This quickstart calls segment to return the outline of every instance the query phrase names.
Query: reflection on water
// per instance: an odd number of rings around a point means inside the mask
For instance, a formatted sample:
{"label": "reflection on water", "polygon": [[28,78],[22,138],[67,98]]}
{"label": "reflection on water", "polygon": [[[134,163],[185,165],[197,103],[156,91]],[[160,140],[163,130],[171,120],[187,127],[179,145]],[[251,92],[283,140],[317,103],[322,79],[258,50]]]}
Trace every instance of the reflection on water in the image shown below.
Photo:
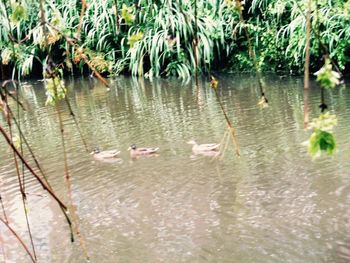
{"label": "reflection on water", "polygon": [[[81,227],[93,262],[348,262],[350,258],[350,176],[349,132],[350,92],[346,89],[337,89],[326,95],[331,110],[337,113],[339,124],[336,129],[338,152],[334,157],[312,161],[302,144],[310,134],[304,131],[302,79],[265,76],[270,107],[261,111],[257,105],[259,94],[255,79],[246,75],[220,77],[220,96],[236,129],[242,157],[237,160],[231,147],[222,160],[203,157],[191,158],[191,146],[185,143],[193,138],[199,143],[220,142],[226,130],[225,122],[213,91],[203,82],[198,93],[193,83],[183,84],[176,80],[156,80],[152,83],[147,80],[127,78],[112,79],[110,91],[91,79],[66,81],[70,88],[70,101],[91,150],[95,147],[122,150],[118,162],[99,162],[86,152],[65,104],[60,105],[63,117],[74,201],[81,221]],[[65,201],[67,195],[64,183],[64,164],[55,108],[45,106],[45,93],[40,82],[33,81],[22,88],[27,110],[21,116],[23,130],[44,168],[54,189]],[[40,262],[82,262],[83,258],[78,244],[70,244],[68,228],[56,204],[27,173],[26,190],[28,194],[30,220]],[[0,177],[1,192],[10,222],[28,243],[24,218],[11,153],[0,138]],[[29,261],[15,239],[1,226],[1,237],[4,241],[5,255],[0,248],[0,261],[5,257],[7,262],[25,262]],[[159,157],[131,159],[127,149],[133,143],[141,146],[160,147]],[[312,87],[309,96],[310,118],[318,116],[319,93],[317,87]]]}

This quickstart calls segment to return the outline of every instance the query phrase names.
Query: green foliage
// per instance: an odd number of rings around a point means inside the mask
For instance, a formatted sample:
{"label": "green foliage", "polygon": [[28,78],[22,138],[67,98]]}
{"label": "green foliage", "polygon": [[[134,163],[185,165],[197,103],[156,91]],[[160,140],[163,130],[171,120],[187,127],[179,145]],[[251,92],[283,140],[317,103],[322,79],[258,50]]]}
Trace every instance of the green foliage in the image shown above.
{"label": "green foliage", "polygon": [[133,48],[135,43],[143,38],[144,34],[141,32],[137,32],[139,33],[136,33],[128,37],[128,43],[131,49],[132,48]]}
{"label": "green foliage", "polygon": [[1,55],[2,62],[5,66],[6,65],[10,62],[12,55],[13,57],[13,52],[11,48],[6,48],[2,50]]}
{"label": "green foliage", "polygon": [[[272,65],[271,70],[291,70],[295,72],[301,72],[303,69],[305,53],[306,19],[308,0],[299,1],[277,0],[253,0],[251,8],[252,14],[257,13],[257,16],[251,18],[250,22],[258,25],[264,29],[262,33],[258,32],[255,36],[260,43],[259,48],[264,55],[268,55],[269,59],[264,64],[265,70],[267,70],[266,66]],[[350,31],[348,26],[350,17],[347,13],[346,5],[345,1],[332,1],[320,0],[318,3],[318,10],[316,10],[315,1],[313,3],[311,13],[312,20],[311,55],[312,59],[321,57],[324,52],[324,48],[326,48],[331,57],[339,67],[340,69],[344,70],[345,66],[350,60],[349,55]],[[317,59],[311,61],[311,70],[319,68]],[[264,39],[264,35],[269,34],[266,32],[277,32],[274,34],[270,34],[268,40]],[[320,47],[319,40],[323,43],[323,47]]]}
{"label": "green foliage", "polygon": [[45,79],[46,97],[47,95],[46,105],[54,105],[59,101],[65,98],[66,94],[66,90],[64,82],[59,76],[56,76],[51,78]]}
{"label": "green foliage", "polygon": [[17,24],[21,22],[22,20],[26,20],[28,17],[26,9],[19,3],[17,2],[15,2],[12,7],[13,11],[10,19],[12,23]]}
{"label": "green foliage", "polygon": [[[307,0],[300,1],[280,0],[257,0],[247,1],[225,0],[197,0],[197,20],[194,15],[194,0],[171,1],[167,0],[141,0],[136,2],[129,0],[122,1],[106,0],[86,0],[87,7],[81,23],[80,43],[85,50],[90,50],[98,55],[98,60],[88,55],[90,62],[94,61],[100,71],[115,74],[124,72],[151,77],[164,76],[178,76],[185,79],[194,74],[196,65],[194,51],[198,48],[199,73],[208,72],[215,67],[219,68],[224,64],[230,66],[233,71],[254,70],[244,29],[248,30],[257,58],[260,71],[283,71],[302,72],[304,62],[305,38]],[[38,2],[30,0],[0,1],[0,46],[2,63],[12,65],[20,75],[30,74],[33,59],[45,60],[47,50],[64,56],[56,62],[66,61],[67,71],[72,68],[71,61],[81,54],[67,44],[63,35],[74,37],[80,20],[81,0],[69,0],[45,1],[45,11],[46,19],[55,29],[50,26],[43,27],[40,23],[40,10]],[[319,69],[320,50],[317,33],[320,27],[320,40],[328,50],[330,57],[342,71],[350,62],[350,14],[350,1],[334,1],[318,0],[318,20],[315,5],[312,8],[312,17],[311,58],[311,70]],[[12,40],[22,43],[13,54],[11,50]],[[238,10],[243,8],[246,23],[240,22]],[[84,63],[79,58],[74,66],[82,69]],[[197,30],[198,47],[194,45]],[[107,65],[101,66],[102,60],[106,61]]]}
{"label": "green foliage", "polygon": [[310,128],[318,129],[321,130],[329,132],[331,132],[333,129],[337,124],[337,120],[336,115],[333,115],[328,112],[324,114],[322,114],[318,117],[320,118],[315,118],[310,124]]}
{"label": "green foliage", "polygon": [[332,70],[332,66],[329,59],[327,58],[323,67],[318,71],[314,74],[317,76],[317,80],[322,88],[326,88],[329,89],[334,88],[339,84],[340,74]]}
{"label": "green foliage", "polygon": [[317,129],[312,134],[310,138],[310,140],[308,150],[311,156],[316,157],[320,156],[321,152],[324,152],[328,154],[328,155],[332,155],[334,152],[336,148],[336,144],[334,136],[332,133],[327,132]]}
{"label": "green foliage", "polygon": [[314,129],[314,130],[310,137],[308,144],[308,151],[311,156],[315,158],[320,156],[322,152],[324,152],[331,156],[335,152],[336,148],[336,142],[332,131],[335,125],[337,125],[337,119],[335,115],[332,115],[328,112],[320,115],[320,117],[315,119],[311,122],[310,127]]}
{"label": "green foliage", "polygon": [[135,17],[132,13],[132,8],[128,7],[124,4],[123,4],[121,12],[121,15],[124,20],[126,24],[131,25],[133,22],[135,18]]}

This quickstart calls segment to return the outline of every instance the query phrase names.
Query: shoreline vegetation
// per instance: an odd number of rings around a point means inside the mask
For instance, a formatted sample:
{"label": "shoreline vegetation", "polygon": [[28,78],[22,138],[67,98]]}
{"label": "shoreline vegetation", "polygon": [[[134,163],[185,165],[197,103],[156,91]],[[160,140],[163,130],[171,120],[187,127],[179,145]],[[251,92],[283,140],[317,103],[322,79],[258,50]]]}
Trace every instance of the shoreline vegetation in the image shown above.
{"label": "shoreline vegetation", "polygon": [[323,54],[328,53],[338,71],[345,73],[350,69],[350,32],[349,28],[350,14],[350,0],[330,1],[313,1],[309,9],[308,1],[276,0],[271,1],[263,0],[242,1],[234,0],[185,0],[181,1],[167,0],[149,0],[129,1],[107,0],[102,1],[88,0],[71,0],[45,1],[42,6],[37,2],[28,0],[14,1],[0,2],[0,46],[1,52],[0,75],[1,79],[43,76],[45,66],[58,68],[65,75],[94,75],[111,76],[122,74],[151,78],[175,76],[184,79],[199,73],[209,75],[211,71],[240,72],[244,71],[281,72],[291,74],[303,74],[306,48],[307,15],[310,16],[310,25],[311,29],[310,46],[307,51],[310,55],[310,72],[316,72],[323,64]]}

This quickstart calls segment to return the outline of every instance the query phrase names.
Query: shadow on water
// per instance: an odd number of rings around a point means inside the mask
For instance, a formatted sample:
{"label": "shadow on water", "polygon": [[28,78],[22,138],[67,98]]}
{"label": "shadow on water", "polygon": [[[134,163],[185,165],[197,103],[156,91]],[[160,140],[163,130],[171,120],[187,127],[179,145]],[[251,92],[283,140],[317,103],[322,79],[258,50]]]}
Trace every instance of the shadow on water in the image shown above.
{"label": "shadow on water", "polygon": [[[191,158],[191,146],[185,143],[192,138],[201,143],[220,142],[226,130],[226,124],[215,96],[208,83],[202,82],[198,93],[193,82],[183,83],[177,80],[146,80],[121,77],[111,80],[110,91],[92,79],[66,80],[70,90],[70,101],[90,148],[121,149],[120,161],[111,163],[99,162],[86,153],[68,111],[63,111],[69,165],[72,178],[72,192],[92,262],[198,262],[346,262],[350,261],[349,226],[350,222],[349,133],[350,93],[348,89],[339,89],[325,95],[332,109],[339,117],[336,132],[338,151],[334,157],[312,161],[302,144],[310,134],[304,131],[303,98],[302,79],[265,76],[266,92],[269,96],[270,107],[261,111],[257,104],[260,94],[254,78],[247,74],[220,77],[220,97],[236,129],[242,157],[237,160],[231,147],[222,160],[203,157]],[[53,187],[60,196],[65,196],[63,160],[58,126],[54,109],[45,105],[45,93],[41,82],[31,82],[21,87],[27,109],[22,115],[23,130],[42,164]],[[69,234],[58,208],[34,181],[28,181],[27,186],[30,216],[39,260],[45,262],[82,262],[82,256],[77,244],[69,244]],[[0,156],[1,192],[10,220],[21,234],[26,234],[15,175],[10,152],[1,146]],[[25,257],[14,240],[1,228],[7,260],[23,261]],[[140,146],[161,147],[158,157],[131,159],[127,149],[133,143]],[[308,95],[310,118],[318,116],[319,92],[313,84]]]}

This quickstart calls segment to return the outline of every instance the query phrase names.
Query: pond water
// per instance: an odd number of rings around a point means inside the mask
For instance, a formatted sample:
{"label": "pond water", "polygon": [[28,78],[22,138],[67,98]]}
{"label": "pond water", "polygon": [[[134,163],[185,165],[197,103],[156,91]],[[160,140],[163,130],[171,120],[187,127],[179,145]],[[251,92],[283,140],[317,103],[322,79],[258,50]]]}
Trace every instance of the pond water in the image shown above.
{"label": "pond water", "polygon": [[[182,83],[178,80],[146,80],[121,77],[111,80],[110,91],[93,79],[67,80],[69,99],[89,149],[96,147],[121,150],[120,159],[115,162],[102,162],[94,159],[85,149],[74,122],[63,102],[60,106],[63,120],[69,170],[71,177],[71,195],[80,223],[80,227],[92,262],[338,262],[350,262],[350,89],[343,87],[325,94],[329,109],[339,117],[335,132],[338,146],[336,155],[312,160],[302,143],[308,139],[311,131],[303,131],[303,79],[265,76],[266,92],[271,106],[262,110],[258,107],[259,92],[254,77],[247,75],[220,76],[219,92],[224,106],[236,130],[242,157],[236,158],[231,142],[224,155],[216,159],[192,155],[191,148],[186,142],[193,139],[200,143],[221,142],[227,129],[225,121],[214,93],[203,80],[198,90],[192,82]],[[21,90],[26,111],[20,113],[22,127],[53,188],[66,203],[69,199],[65,178],[63,156],[57,114],[54,107],[45,106],[45,92],[41,81],[32,81],[24,84]],[[30,174],[26,172],[26,191],[28,195],[28,212],[39,262],[85,262],[78,242],[70,243],[69,229],[59,208]],[[2,137],[0,143],[0,176],[1,194],[7,215],[11,224],[30,247],[12,154]],[[31,262],[23,249],[1,224],[0,262]],[[134,143],[140,146],[156,146],[160,148],[158,157],[131,159],[127,148]],[[314,83],[309,95],[310,117],[319,116],[319,90]],[[25,157],[31,158],[25,150]]]}

